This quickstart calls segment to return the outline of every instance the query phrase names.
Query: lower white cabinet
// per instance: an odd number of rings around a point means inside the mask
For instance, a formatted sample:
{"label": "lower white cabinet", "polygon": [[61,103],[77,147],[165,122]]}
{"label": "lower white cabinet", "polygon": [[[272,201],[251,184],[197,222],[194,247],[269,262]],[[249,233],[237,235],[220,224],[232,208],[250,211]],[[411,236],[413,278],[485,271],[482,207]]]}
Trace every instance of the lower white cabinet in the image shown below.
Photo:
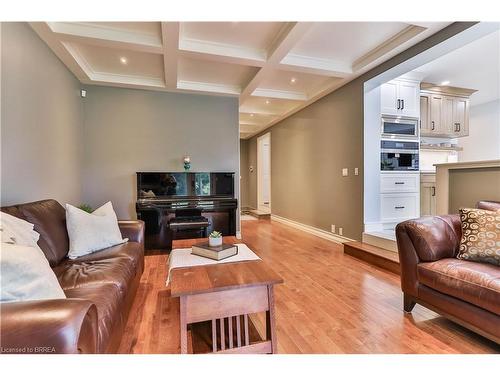
{"label": "lower white cabinet", "polygon": [[381,174],[381,178],[380,193],[406,192],[418,192],[419,188],[419,174],[415,173],[414,174],[402,173],[390,173],[386,174]]}
{"label": "lower white cabinet", "polygon": [[399,222],[408,219],[419,217],[419,192],[414,193],[393,193],[381,194],[381,220],[384,222],[392,222],[390,221]]}

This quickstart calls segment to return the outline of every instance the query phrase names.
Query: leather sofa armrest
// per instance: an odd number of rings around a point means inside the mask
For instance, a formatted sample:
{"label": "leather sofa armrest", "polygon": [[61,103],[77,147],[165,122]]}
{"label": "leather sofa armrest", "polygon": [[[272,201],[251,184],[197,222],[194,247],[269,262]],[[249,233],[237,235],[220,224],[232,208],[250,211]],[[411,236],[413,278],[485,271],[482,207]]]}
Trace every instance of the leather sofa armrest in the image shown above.
{"label": "leather sofa armrest", "polygon": [[131,241],[140,243],[140,244],[144,245],[144,237],[145,225],[144,221],[140,220],[118,220],[118,224],[123,237],[127,238]]}
{"label": "leather sofa armrest", "polygon": [[461,238],[461,224],[459,215],[445,215],[441,216],[426,216],[416,219],[403,222],[397,225],[402,229],[403,228],[408,236],[420,260],[424,262],[430,262],[439,260],[445,258],[455,257],[458,249]]}
{"label": "leather sofa armrest", "polygon": [[69,298],[68,299],[46,300],[0,303],[0,349],[2,354],[13,353],[48,354],[53,353],[68,353],[72,354],[97,352],[98,332],[97,310],[95,305],[88,300]]}
{"label": "leather sofa armrest", "polygon": [[418,298],[418,285],[417,266],[420,261],[418,254],[413,244],[408,235],[406,222],[397,224],[396,229],[396,236],[400,265],[401,287],[403,292]]}
{"label": "leather sofa armrest", "polygon": [[432,262],[441,259],[454,257],[458,250],[461,236],[461,225],[459,215],[444,215],[442,216],[425,216],[417,219],[404,221],[396,226],[396,235],[401,271],[401,276],[402,288],[404,292],[416,297],[418,286],[417,265],[421,262]]}

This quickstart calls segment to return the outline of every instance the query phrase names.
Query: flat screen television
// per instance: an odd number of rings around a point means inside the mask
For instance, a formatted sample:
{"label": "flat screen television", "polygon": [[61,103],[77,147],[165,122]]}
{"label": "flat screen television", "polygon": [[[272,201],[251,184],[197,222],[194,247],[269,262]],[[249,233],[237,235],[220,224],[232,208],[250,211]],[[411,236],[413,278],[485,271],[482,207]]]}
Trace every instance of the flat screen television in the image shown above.
{"label": "flat screen television", "polygon": [[234,172],[137,172],[137,198],[143,198],[192,196],[215,197],[234,197]]}

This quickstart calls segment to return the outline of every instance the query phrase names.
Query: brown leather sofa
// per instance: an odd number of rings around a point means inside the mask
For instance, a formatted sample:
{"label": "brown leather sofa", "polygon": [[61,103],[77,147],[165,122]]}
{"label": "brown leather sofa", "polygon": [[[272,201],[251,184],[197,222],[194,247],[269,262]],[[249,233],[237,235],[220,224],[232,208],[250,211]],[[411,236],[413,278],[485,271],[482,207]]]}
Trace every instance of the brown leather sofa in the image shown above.
{"label": "brown leather sofa", "polygon": [[109,353],[116,352],[119,346],[131,306],[137,291],[144,266],[144,223],[140,221],[120,221],[119,226],[123,236],[129,238],[129,242],[116,246],[73,260],[68,259],[69,242],[65,219],[65,209],[53,199],[5,207],[0,210],[34,223],[34,228],[40,235],[39,243],[68,299],[0,303],[0,344],[2,353]]}
{"label": "brown leather sofa", "polygon": [[[404,295],[404,312],[411,312],[416,302],[500,344],[500,267],[494,265],[461,260],[455,258],[458,251],[461,238],[461,223],[459,215],[445,215],[443,216],[429,216],[403,222],[397,225],[396,234],[401,270],[401,284]],[[476,206],[481,209],[494,210],[500,209],[500,202],[482,201]]]}

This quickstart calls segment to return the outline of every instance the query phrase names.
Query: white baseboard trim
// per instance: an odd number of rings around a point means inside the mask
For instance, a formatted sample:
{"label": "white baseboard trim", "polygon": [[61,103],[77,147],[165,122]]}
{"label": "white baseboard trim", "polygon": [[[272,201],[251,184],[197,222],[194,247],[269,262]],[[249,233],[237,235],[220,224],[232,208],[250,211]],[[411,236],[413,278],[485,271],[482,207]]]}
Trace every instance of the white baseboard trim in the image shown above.
{"label": "white baseboard trim", "polygon": [[273,220],[295,228],[314,235],[330,241],[342,244],[342,243],[354,241],[356,240],[350,238],[331,233],[327,231],[304,224],[282,217],[277,215],[271,214],[271,220]]}

